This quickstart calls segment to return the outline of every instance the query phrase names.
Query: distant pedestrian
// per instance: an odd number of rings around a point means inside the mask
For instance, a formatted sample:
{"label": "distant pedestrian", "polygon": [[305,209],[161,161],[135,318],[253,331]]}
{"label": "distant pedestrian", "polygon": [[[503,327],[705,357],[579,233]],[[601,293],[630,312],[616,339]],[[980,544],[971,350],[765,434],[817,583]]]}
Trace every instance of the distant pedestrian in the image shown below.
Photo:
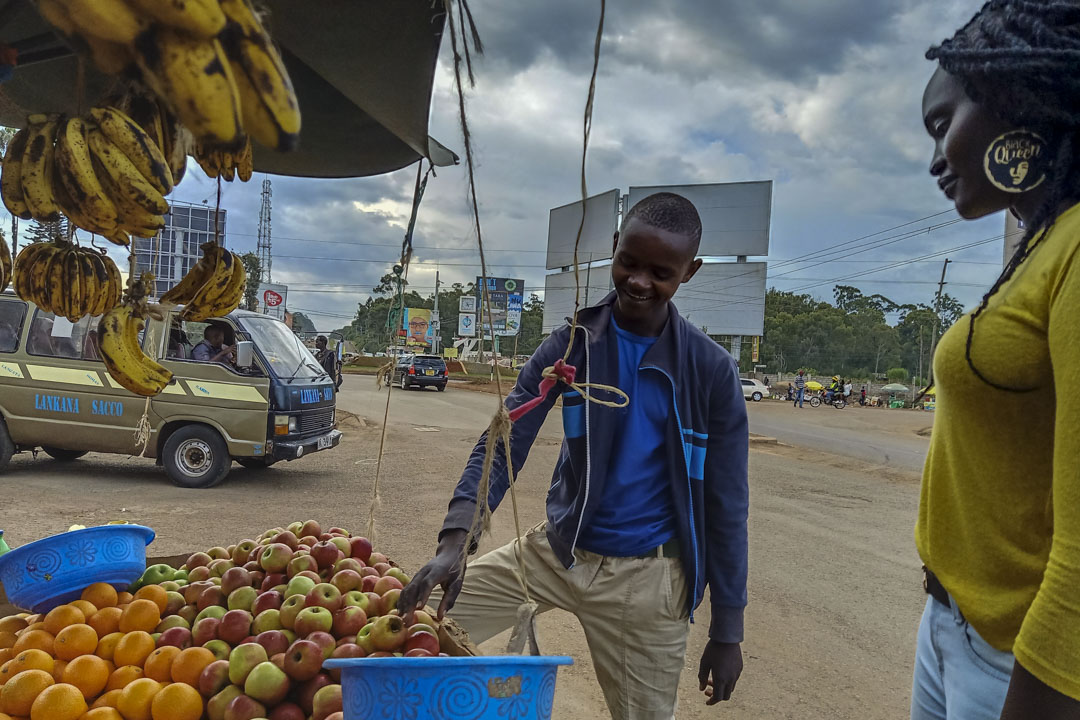
{"label": "distant pedestrian", "polygon": [[764,379],[763,384],[767,387],[771,386],[770,385],[770,380],[768,376],[765,376]]}
{"label": "distant pedestrian", "polygon": [[793,405],[802,408],[803,404],[806,382],[803,370],[799,370],[795,380],[796,396],[793,401]]}
{"label": "distant pedestrian", "polygon": [[861,389],[860,405],[865,406],[867,397],[867,388],[864,384]]}
{"label": "distant pedestrian", "polygon": [[852,393],[853,388],[852,384],[849,380],[845,380],[843,387],[843,395],[846,401],[849,399]]}
{"label": "distant pedestrian", "polygon": [[786,399],[789,401],[793,401],[795,396],[794,385],[791,383],[789,383],[787,389],[787,395]]}

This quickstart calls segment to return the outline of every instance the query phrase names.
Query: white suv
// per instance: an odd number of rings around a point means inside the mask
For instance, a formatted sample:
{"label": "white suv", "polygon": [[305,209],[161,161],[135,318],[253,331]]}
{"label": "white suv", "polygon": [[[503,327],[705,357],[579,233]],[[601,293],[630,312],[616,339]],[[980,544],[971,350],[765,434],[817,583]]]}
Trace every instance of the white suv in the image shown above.
{"label": "white suv", "polygon": [[745,398],[758,402],[764,397],[769,395],[769,389],[761,382],[755,379],[751,379],[741,378],[741,382]]}

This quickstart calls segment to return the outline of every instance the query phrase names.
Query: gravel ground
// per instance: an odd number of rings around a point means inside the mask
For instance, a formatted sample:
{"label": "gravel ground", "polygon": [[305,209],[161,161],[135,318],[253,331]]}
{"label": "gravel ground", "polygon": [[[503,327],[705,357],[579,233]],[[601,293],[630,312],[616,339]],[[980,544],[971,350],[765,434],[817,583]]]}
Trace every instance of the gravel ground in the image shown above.
{"label": "gravel ground", "polygon": [[[924,601],[912,537],[919,481],[913,472],[801,448],[756,445],[751,456],[751,571],[743,675],[732,701],[718,708],[706,708],[696,686],[696,668],[708,627],[707,602],[691,631],[677,717],[868,719],[906,718],[916,624]],[[152,461],[93,454],[67,466],[44,456],[18,455],[0,478],[8,492],[0,524],[12,546],[80,524],[125,520],[150,525],[158,532],[149,554],[163,556],[229,543],[271,527],[310,518],[363,533],[368,521],[380,434],[377,424],[349,419],[344,422],[345,438],[340,448],[257,472],[235,466],[225,484],[209,492],[175,489]],[[394,399],[424,417],[426,431],[392,416],[375,529],[376,546],[413,571],[431,555],[449,495],[480,428],[462,428],[460,419],[422,410],[434,398],[449,403],[491,402],[475,393],[399,393]],[[555,611],[540,617],[540,638],[546,653],[573,655],[577,664],[560,672],[555,718],[606,717],[580,627],[572,616]],[[543,432],[520,479],[521,522],[525,528],[543,519],[543,502],[559,444],[556,419]],[[514,536],[509,503],[496,515],[495,530],[483,547],[495,547]],[[861,411],[829,422],[862,423],[899,414]],[[889,425],[879,432],[909,438],[918,422],[909,427]],[[505,636],[485,643],[484,652],[500,652]],[[358,411],[382,421],[375,402]]]}

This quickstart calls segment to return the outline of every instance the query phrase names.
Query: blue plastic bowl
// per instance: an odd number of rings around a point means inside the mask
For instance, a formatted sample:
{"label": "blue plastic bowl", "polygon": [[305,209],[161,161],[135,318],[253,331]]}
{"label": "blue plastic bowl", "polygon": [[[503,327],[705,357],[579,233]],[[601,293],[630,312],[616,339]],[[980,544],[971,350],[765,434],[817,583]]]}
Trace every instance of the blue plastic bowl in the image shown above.
{"label": "blue plastic bowl", "polygon": [[44,613],[62,604],[78,599],[85,587],[101,581],[123,590],[146,570],[146,546],[153,541],[155,534],[151,528],[139,525],[107,525],[62,533],[27,544],[0,556],[0,581],[11,604],[36,613]]}
{"label": "blue plastic bowl", "polygon": [[554,701],[557,666],[573,664],[572,658],[562,656],[479,656],[475,657],[401,658],[342,658],[326,660],[325,668],[340,668],[345,720],[382,720],[386,718],[409,718],[439,720],[550,720]]}

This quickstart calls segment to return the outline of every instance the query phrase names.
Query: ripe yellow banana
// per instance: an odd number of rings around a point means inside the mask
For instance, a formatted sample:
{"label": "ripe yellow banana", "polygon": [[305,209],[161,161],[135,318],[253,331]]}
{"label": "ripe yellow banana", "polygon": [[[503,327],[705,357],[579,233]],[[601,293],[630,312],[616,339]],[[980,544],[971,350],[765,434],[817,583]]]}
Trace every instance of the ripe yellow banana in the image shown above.
{"label": "ripe yellow banana", "polygon": [[11,280],[13,275],[13,263],[9,248],[3,238],[0,238],[0,294],[4,291]]}
{"label": "ripe yellow banana", "polygon": [[0,195],[6,208],[14,215],[23,219],[30,219],[31,215],[24,198],[21,176],[21,168],[26,147],[28,134],[26,128],[18,131],[8,144],[3,162],[2,174],[0,174]]}
{"label": "ripe yellow banana", "polygon": [[223,248],[219,248],[218,258],[213,274],[208,282],[204,283],[196,293],[191,302],[186,305],[181,315],[184,319],[197,322],[201,322],[215,316],[220,308],[218,304],[228,288],[233,277],[233,266],[236,261],[232,253]]}
{"label": "ripe yellow banana", "polygon": [[84,272],[80,255],[73,248],[69,248],[64,255],[64,264],[63,275],[66,285],[61,288],[61,296],[53,299],[54,307],[60,308],[65,317],[74,323],[86,314],[84,306],[86,297],[86,292]]}
{"label": "ripe yellow banana", "polygon": [[37,0],[37,8],[39,12],[45,20],[58,29],[67,37],[73,37],[78,35],[78,29],[69,14],[64,0]]}
{"label": "ripe yellow banana", "polygon": [[35,303],[41,308],[58,316],[65,316],[68,312],[64,304],[66,277],[67,243],[54,243],[56,248],[51,254],[45,270],[44,284],[41,288],[35,282]]}
{"label": "ripe yellow banana", "polygon": [[60,219],[60,208],[55,199],[52,187],[54,148],[59,118],[54,116],[32,115],[29,119],[26,150],[21,163],[21,181],[24,200],[33,218],[42,222],[50,222]]}
{"label": "ripe yellow banana", "polygon": [[14,286],[17,296],[24,300],[37,304],[35,293],[37,284],[41,283],[51,254],[55,247],[50,242],[35,242],[26,246],[19,252],[14,264]]}
{"label": "ripe yellow banana", "polygon": [[138,64],[148,85],[167,102],[169,108],[197,139],[221,148],[236,148],[242,140],[240,107],[236,82],[223,48],[217,39],[206,41],[166,27],[156,27],[141,35],[135,45]]}
{"label": "ripe yellow banana", "polygon": [[172,378],[172,373],[144,353],[139,345],[138,334],[146,324],[135,308],[129,305],[121,305],[106,312],[99,323],[98,330],[100,353],[109,375],[126,389],[138,395],[149,397],[159,394]]}
{"label": "ripe yellow banana", "polygon": [[120,150],[146,180],[162,195],[168,194],[173,188],[173,177],[166,158],[150,136],[131,118],[115,107],[95,107],[90,110],[90,115],[96,123],[102,134]]}
{"label": "ripe yellow banana", "polygon": [[281,151],[294,150],[299,142],[301,119],[299,104],[290,78],[282,60],[270,37],[247,0],[221,0],[221,7],[229,21],[225,32],[222,36],[240,95],[245,130],[263,145]]}
{"label": "ripe yellow banana", "polygon": [[102,254],[102,263],[105,268],[105,273],[108,278],[107,284],[107,292],[105,296],[105,304],[103,308],[103,312],[107,312],[117,307],[123,292],[124,283],[120,276],[120,269],[114,261],[107,255]]}
{"label": "ripe yellow banana", "polygon": [[92,232],[106,235],[116,230],[117,208],[105,191],[95,171],[88,141],[88,128],[85,122],[78,118],[68,118],[61,126],[57,139],[56,161],[58,173],[72,205],[80,220],[92,226],[79,225]]}
{"label": "ripe yellow banana", "polygon": [[200,247],[203,253],[200,258],[175,286],[165,293],[160,300],[161,305],[184,305],[190,303],[194,298],[199,289],[213,278],[219,254],[223,249],[215,243],[206,243]]}
{"label": "ripe yellow banana", "polygon": [[245,182],[249,181],[253,174],[253,150],[249,139],[241,153],[236,158],[236,172],[237,176],[241,182]]}
{"label": "ripe yellow banana", "polygon": [[133,69],[135,65],[135,57],[130,45],[112,42],[87,34],[79,37],[87,46],[91,57],[97,67],[106,74],[117,75],[124,74]]}
{"label": "ripe yellow banana", "polygon": [[185,174],[190,141],[190,133],[179,122],[175,115],[161,104],[160,111],[163,129],[163,152],[172,175],[173,186],[179,184]]}
{"label": "ripe yellow banana", "polygon": [[88,35],[115,43],[129,45],[135,42],[137,36],[149,27],[148,19],[141,16],[123,0],[64,0],[69,20],[78,28],[79,35]]}
{"label": "ripe yellow banana", "polygon": [[239,307],[242,300],[247,283],[247,275],[243,262],[238,258],[234,258],[233,273],[231,280],[215,307],[215,315],[220,316],[226,315]]}
{"label": "ripe yellow banana", "polygon": [[[107,176],[122,197],[131,201],[148,212],[159,215],[168,212],[169,206],[166,200],[140,172],[121,150],[114,144],[97,128],[91,128],[87,135],[95,167],[100,170],[99,177]],[[116,202],[117,198],[114,194],[111,198]]]}
{"label": "ripe yellow banana", "polygon": [[225,26],[226,20],[216,0],[129,0],[136,9],[160,23],[196,36],[203,39],[210,39],[218,35]]}
{"label": "ripe yellow banana", "polygon": [[53,181],[54,195],[63,213],[74,226],[96,234],[105,234],[115,230],[115,224],[109,225],[101,225],[88,218],[81,206],[75,203],[71,198],[63,178],[64,171],[61,167],[57,158]]}

